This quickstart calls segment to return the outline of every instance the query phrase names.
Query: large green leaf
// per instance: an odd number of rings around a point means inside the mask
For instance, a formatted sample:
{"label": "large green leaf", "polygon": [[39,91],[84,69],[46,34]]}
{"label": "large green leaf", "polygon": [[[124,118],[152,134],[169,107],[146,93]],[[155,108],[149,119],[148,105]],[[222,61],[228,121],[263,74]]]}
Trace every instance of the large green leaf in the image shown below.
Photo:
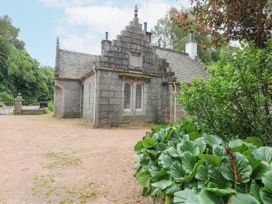
{"label": "large green leaf", "polygon": [[172,184],[172,185],[168,187],[165,191],[166,194],[169,195],[175,195],[173,194],[181,190],[182,188],[181,189],[181,184]]}
{"label": "large green leaf", "polygon": [[251,165],[253,170],[255,170],[259,165],[260,167],[261,162],[262,161],[258,160],[254,157],[250,155],[246,155],[244,154],[250,163],[250,165]]}
{"label": "large green leaf", "polygon": [[228,180],[232,181],[236,183],[247,183],[250,179],[250,177],[252,173],[252,168],[249,162],[244,155],[241,154],[237,152],[234,153],[235,159],[236,173],[237,177],[235,179],[234,166],[230,166],[230,163],[229,158],[226,160],[222,162],[221,168],[221,172],[224,178]]}
{"label": "large green leaf", "polygon": [[142,187],[148,187],[150,183],[150,176],[148,172],[149,171],[147,171],[143,169],[139,171],[138,171],[135,176],[137,181],[139,182]]}
{"label": "large green leaf", "polygon": [[191,141],[185,141],[183,142],[178,144],[177,146],[177,150],[179,154],[180,155],[187,151],[190,152],[195,155],[200,153],[200,150],[198,146],[195,142]]}
{"label": "large green leaf", "polygon": [[215,155],[207,154],[200,154],[197,156],[202,159],[209,164],[216,166],[220,166],[222,159],[223,158]]}
{"label": "large green leaf", "polygon": [[259,197],[260,192],[260,188],[256,182],[257,181],[253,180],[250,185],[249,193],[255,197],[256,199],[260,200],[260,195]]}
{"label": "large green leaf", "polygon": [[211,192],[203,191],[201,191],[197,197],[198,197],[199,204],[224,204],[224,200],[222,198],[217,196]]}
{"label": "large green leaf", "polygon": [[142,147],[143,149],[142,140],[141,140],[139,141],[138,141],[134,147],[134,151],[137,153],[141,152]]}
{"label": "large green leaf", "polygon": [[265,190],[271,193],[272,193],[272,170],[268,171],[264,174],[262,178],[262,182],[264,185]]}
{"label": "large green leaf", "polygon": [[174,146],[171,146],[171,147],[167,149],[168,154],[172,157],[176,158],[180,156],[179,155],[178,152]]}
{"label": "large green leaf", "polygon": [[167,174],[165,170],[166,169],[160,168],[157,166],[153,165],[151,166],[150,166],[148,170],[151,176],[151,180],[153,181],[157,181],[161,178],[165,176]]}
{"label": "large green leaf", "polygon": [[168,146],[164,143],[161,142],[157,144],[156,149],[157,152],[161,152],[164,151],[167,147]]}
{"label": "large green leaf", "polygon": [[192,153],[187,151],[188,152],[184,152],[181,156],[182,162],[182,166],[186,173],[190,173],[192,172],[197,161],[195,157],[194,157]]}
{"label": "large green leaf", "polygon": [[206,143],[204,137],[201,137],[195,140],[194,141],[198,146],[200,150],[200,153],[203,153],[205,151],[206,147]]}
{"label": "large green leaf", "polygon": [[215,146],[222,144],[223,144],[223,140],[219,137],[214,135],[206,134],[204,132],[203,136],[204,138],[206,143],[212,147]]}
{"label": "large green leaf", "polygon": [[[257,168],[253,171],[252,178],[253,178],[257,180],[261,180],[264,174],[270,169],[268,164],[266,162],[262,161],[261,162]],[[258,161],[260,162],[259,159]]]}
{"label": "large green leaf", "polygon": [[198,204],[199,202],[198,203],[198,198],[196,194],[193,190],[189,189],[185,189],[182,191],[176,192],[174,195],[173,203],[176,204]]}
{"label": "large green leaf", "polygon": [[184,176],[183,181],[188,183],[189,182],[194,178],[200,166],[204,163],[203,160],[199,160],[195,165],[193,169],[188,175]]}
{"label": "large green leaf", "polygon": [[173,162],[172,158],[167,154],[166,153],[162,153],[159,158],[158,161],[159,159],[159,164],[161,164],[163,168],[168,169],[169,169]]}
{"label": "large green leaf", "polygon": [[264,204],[272,204],[272,193],[270,192],[268,192],[262,189],[260,189],[260,195],[259,193],[260,197],[260,198],[263,203]]}
{"label": "large green leaf", "polygon": [[228,204],[260,204],[260,203],[256,198],[249,194],[245,194],[239,193],[238,194],[231,196],[228,202]]}
{"label": "large green leaf", "polygon": [[232,140],[229,142],[229,146],[232,150],[232,151],[236,152],[240,152],[241,153],[249,149],[248,148],[248,147],[243,140],[239,139],[234,139],[236,140]]}
{"label": "large green leaf", "polygon": [[175,162],[171,167],[169,173],[169,175],[177,182],[179,182],[183,181],[183,177],[184,177],[186,173],[183,168],[181,163],[177,162]]}
{"label": "large green leaf", "polygon": [[256,159],[265,161],[270,164],[272,161],[272,147],[261,147],[259,148],[254,151],[253,152],[252,154]]}
{"label": "large green leaf", "polygon": [[213,149],[213,154],[217,156],[221,157],[225,156],[225,149],[221,146],[214,146]]}
{"label": "large green leaf", "polygon": [[258,147],[261,147],[263,144],[262,140],[258,137],[247,137],[244,141],[248,143],[250,143]]}
{"label": "large green leaf", "polygon": [[229,182],[222,176],[221,171],[219,167],[210,166],[208,173],[209,180],[208,187],[213,188],[219,188],[221,189],[226,188],[231,186]]}
{"label": "large green leaf", "polygon": [[205,190],[213,193],[218,196],[222,196],[234,194],[238,193],[233,189],[229,188],[222,189],[216,188],[205,188]]}
{"label": "large green leaf", "polygon": [[172,185],[172,181],[165,179],[163,180],[161,180],[157,182],[151,184],[152,186],[161,190],[163,190]]}
{"label": "large green leaf", "polygon": [[144,138],[142,143],[143,147],[147,148],[154,147],[156,144],[156,139],[155,138],[147,137],[145,138]]}
{"label": "large green leaf", "polygon": [[209,167],[206,165],[200,165],[197,172],[195,176],[195,178],[201,181],[203,181],[203,182],[208,180],[208,175]]}

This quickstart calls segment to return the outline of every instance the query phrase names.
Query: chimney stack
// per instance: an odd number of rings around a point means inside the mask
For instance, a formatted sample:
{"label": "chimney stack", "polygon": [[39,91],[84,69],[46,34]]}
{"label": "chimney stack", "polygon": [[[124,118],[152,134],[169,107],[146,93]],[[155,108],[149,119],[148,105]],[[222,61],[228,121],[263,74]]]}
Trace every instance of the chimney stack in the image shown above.
{"label": "chimney stack", "polygon": [[147,22],[144,22],[144,31],[147,32]]}
{"label": "chimney stack", "polygon": [[108,32],[105,32],[105,38],[106,39],[102,40],[101,45],[101,53],[102,55],[105,54],[106,51],[109,50],[110,47],[112,42],[110,41],[109,40],[109,36],[108,38],[109,34]]}
{"label": "chimney stack", "polygon": [[185,52],[187,53],[192,60],[195,60],[197,56],[197,44],[195,40],[194,41],[193,31],[190,31],[189,35],[189,39],[187,43],[186,44]]}

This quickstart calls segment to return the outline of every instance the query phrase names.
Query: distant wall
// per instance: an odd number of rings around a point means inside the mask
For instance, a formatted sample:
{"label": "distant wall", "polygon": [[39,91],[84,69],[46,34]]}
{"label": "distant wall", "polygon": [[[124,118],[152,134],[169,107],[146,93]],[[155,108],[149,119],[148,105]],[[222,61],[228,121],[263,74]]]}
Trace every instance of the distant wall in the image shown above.
{"label": "distant wall", "polygon": [[94,74],[89,77],[83,82],[83,118],[90,122],[90,123],[94,123],[95,99],[95,91],[96,93],[95,85],[96,87],[95,80],[95,74]]}

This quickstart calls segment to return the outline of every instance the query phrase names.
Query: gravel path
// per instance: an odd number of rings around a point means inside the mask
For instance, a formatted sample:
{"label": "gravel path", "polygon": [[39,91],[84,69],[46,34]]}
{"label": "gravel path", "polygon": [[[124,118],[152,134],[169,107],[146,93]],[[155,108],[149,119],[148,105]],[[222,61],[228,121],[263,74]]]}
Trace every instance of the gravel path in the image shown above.
{"label": "gravel path", "polygon": [[47,115],[39,116],[14,116],[2,115],[0,121],[0,203],[14,204],[45,203],[58,203],[62,204],[77,203],[108,204],[115,203],[122,204],[147,203],[141,198],[139,188],[133,177],[134,169],[136,158],[133,152],[133,146],[144,134],[148,130],[147,128],[135,129],[91,129],[80,119],[73,119],[57,120]]}

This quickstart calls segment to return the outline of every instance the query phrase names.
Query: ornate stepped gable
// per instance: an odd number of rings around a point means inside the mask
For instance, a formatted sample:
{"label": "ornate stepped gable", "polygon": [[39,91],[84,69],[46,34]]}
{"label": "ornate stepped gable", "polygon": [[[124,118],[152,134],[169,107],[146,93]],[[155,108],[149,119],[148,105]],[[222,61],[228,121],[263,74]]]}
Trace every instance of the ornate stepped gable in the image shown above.
{"label": "ornate stepped gable", "polygon": [[139,23],[138,14],[138,10],[136,6],[135,9],[134,18],[125,29],[126,30],[121,31],[121,34],[117,36],[116,40],[110,41],[106,39],[102,41],[102,54],[99,59],[98,63],[98,67],[101,67],[115,69],[121,69],[129,71],[131,69],[130,65],[130,61],[133,56],[138,56],[142,62],[141,66],[132,68],[134,69],[131,70],[140,71],[147,74],[161,74],[158,68],[160,61],[156,54],[154,49],[151,45],[151,41],[150,36],[147,31],[142,29],[142,24]]}

